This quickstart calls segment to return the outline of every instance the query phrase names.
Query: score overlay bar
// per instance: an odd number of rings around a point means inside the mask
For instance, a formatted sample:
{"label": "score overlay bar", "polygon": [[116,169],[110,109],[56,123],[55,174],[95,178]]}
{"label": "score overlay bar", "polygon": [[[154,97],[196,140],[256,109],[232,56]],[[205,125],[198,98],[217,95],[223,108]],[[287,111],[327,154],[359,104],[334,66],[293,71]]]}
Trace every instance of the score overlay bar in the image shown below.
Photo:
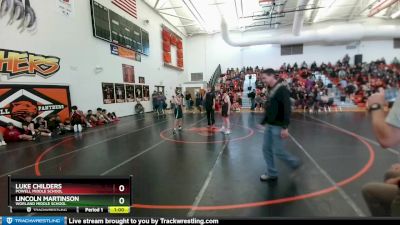
{"label": "score overlay bar", "polygon": [[9,176],[9,189],[8,204],[12,212],[53,212],[98,213],[109,213],[108,207],[129,207],[132,205],[131,186],[132,177],[122,178],[84,177],[62,178],[22,178]]}

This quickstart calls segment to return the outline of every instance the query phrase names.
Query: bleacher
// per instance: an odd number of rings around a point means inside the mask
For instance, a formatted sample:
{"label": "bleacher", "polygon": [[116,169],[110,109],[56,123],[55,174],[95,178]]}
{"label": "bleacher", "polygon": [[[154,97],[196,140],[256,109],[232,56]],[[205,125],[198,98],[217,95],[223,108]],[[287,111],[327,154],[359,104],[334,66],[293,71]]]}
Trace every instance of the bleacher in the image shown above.
{"label": "bleacher", "polygon": [[[329,104],[337,111],[344,110],[355,110],[358,108],[365,108],[366,93],[359,89],[354,95],[346,95],[345,88],[340,87],[340,81],[339,74],[341,70],[345,71],[346,77],[340,77],[348,82],[353,82],[361,87],[362,83],[358,81],[360,77],[371,84],[371,74],[379,81],[377,86],[371,85],[374,90],[380,87],[386,87],[386,83],[393,83],[393,79],[388,81],[381,75],[386,73],[386,77],[390,77],[396,80],[396,84],[398,83],[397,76],[400,76],[400,64],[386,64],[381,60],[362,65],[363,71],[356,72],[356,68],[361,70],[361,67],[350,66],[347,61],[338,61],[335,65],[327,64],[323,64],[318,68],[314,62],[311,68],[304,67],[305,63],[302,64],[302,68],[298,68],[296,63],[294,67],[283,65],[280,69],[281,78],[291,80],[298,77],[303,86],[306,80],[311,78],[315,81],[322,81],[323,85],[318,91],[326,91],[332,94],[333,104]],[[251,108],[251,101],[247,96],[252,90],[257,88],[261,91],[260,87],[256,87],[256,82],[259,82],[259,77],[261,70],[257,67],[254,69],[250,67],[240,69],[228,69],[225,74],[221,74],[221,66],[219,65],[210,82],[213,86],[218,86],[217,90],[222,89],[228,89],[232,94],[241,96],[242,108]],[[240,92],[237,87],[238,83],[241,85]],[[388,72],[387,67],[394,69]],[[328,110],[323,108],[317,110]],[[290,83],[289,86],[294,84]],[[366,74],[369,74],[368,78]]]}

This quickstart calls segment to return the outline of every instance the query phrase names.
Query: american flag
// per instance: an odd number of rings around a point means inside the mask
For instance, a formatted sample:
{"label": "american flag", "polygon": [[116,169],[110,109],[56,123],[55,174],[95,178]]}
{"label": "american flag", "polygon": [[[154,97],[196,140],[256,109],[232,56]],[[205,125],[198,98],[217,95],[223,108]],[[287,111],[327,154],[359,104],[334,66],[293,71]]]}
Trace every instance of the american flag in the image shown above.
{"label": "american flag", "polygon": [[137,18],[136,0],[112,0],[112,3],[117,6],[121,9],[123,10],[135,18]]}

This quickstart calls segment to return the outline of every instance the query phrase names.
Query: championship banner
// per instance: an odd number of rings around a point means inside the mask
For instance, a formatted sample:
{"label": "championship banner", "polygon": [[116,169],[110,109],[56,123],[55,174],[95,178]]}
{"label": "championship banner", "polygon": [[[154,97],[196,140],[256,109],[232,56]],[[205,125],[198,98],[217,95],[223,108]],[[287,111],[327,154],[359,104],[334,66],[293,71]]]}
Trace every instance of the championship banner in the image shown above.
{"label": "championship banner", "polygon": [[136,100],[141,101],[142,101],[143,95],[143,86],[141,85],[135,85],[135,94]]}
{"label": "championship banner", "polygon": [[133,85],[125,84],[126,94],[126,101],[129,102],[134,102],[135,100],[135,85]]}
{"label": "championship banner", "polygon": [[29,115],[35,119],[38,117],[46,118],[52,115],[59,115],[62,121],[70,117],[70,106],[71,108],[69,86],[38,85],[34,85],[0,84],[0,129],[2,132],[7,123],[13,123],[14,126],[22,128],[22,121]]}
{"label": "championship banner", "polygon": [[134,66],[124,64],[122,65],[123,71],[123,81],[126,83],[135,83],[135,79]]}
{"label": "championship banner", "polygon": [[112,104],[116,102],[115,97],[115,88],[113,83],[102,83],[103,101],[104,104]]}
{"label": "championship banner", "polygon": [[145,85],[144,87],[143,85],[143,100],[145,101],[149,101],[150,97],[150,91],[149,86]]}
{"label": "championship banner", "polygon": [[125,48],[112,44],[110,44],[111,52],[111,54],[119,56],[125,58],[141,62],[141,55],[138,53],[129,49]]}
{"label": "championship banner", "polygon": [[122,103],[126,102],[126,100],[125,85],[123,84],[115,84],[115,88],[116,100],[117,103]]}

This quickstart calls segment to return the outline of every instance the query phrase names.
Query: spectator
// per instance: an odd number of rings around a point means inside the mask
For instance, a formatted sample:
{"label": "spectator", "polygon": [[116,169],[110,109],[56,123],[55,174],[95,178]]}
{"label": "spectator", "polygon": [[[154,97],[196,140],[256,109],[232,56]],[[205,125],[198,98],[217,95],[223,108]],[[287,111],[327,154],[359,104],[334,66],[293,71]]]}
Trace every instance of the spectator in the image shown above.
{"label": "spectator", "polygon": [[94,127],[98,125],[103,125],[104,123],[101,124],[97,117],[95,116],[97,115],[94,115],[92,110],[88,110],[87,112],[86,119],[91,125],[93,127]]}
{"label": "spectator", "polygon": [[172,99],[170,101],[170,109],[173,110],[175,109],[175,96],[172,96]]}
{"label": "spectator", "polygon": [[398,95],[398,91],[399,91],[397,87],[396,88],[394,83],[394,85],[389,84],[386,86],[385,95],[385,99],[388,103],[388,107],[391,108],[394,104]]}
{"label": "spectator", "polygon": [[51,137],[51,132],[48,128],[47,121],[45,120],[41,117],[37,117],[36,119],[36,123],[34,124],[35,130],[39,131],[42,136],[46,136]]}
{"label": "spectator", "polygon": [[31,136],[35,138],[39,135],[37,131],[36,129],[35,131],[35,124],[32,120],[32,118],[29,114],[28,116],[26,116],[24,121],[22,123],[22,127],[26,135]]}
{"label": "spectator", "polygon": [[[399,96],[385,119],[385,113],[383,109],[385,102],[385,94],[383,89],[380,89],[378,93],[373,94],[368,100],[368,104],[369,112],[371,113],[373,129],[378,141],[382,147],[387,148],[396,146],[400,144],[400,102]],[[391,204],[398,192],[398,186],[400,179],[400,165],[394,165],[389,172],[392,175],[386,175],[384,183],[370,183],[364,186],[362,191],[364,198],[367,203],[372,215],[375,216],[389,216],[392,214],[391,209]]]}
{"label": "spectator", "polygon": [[101,115],[102,114],[104,118],[107,122],[108,123],[114,122],[111,117],[109,117],[106,109],[102,109]]}
{"label": "spectator", "polygon": [[16,129],[12,123],[8,123],[4,133],[4,137],[5,141],[10,142],[15,142],[23,140],[24,141],[30,141],[35,140],[35,137],[31,136],[33,135],[22,134],[17,128]]}
{"label": "spectator", "polygon": [[103,114],[102,111],[102,109],[101,108],[97,108],[96,116],[99,122],[99,123],[104,124],[108,123],[110,121],[106,120],[106,119]]}
{"label": "spectator", "polygon": [[338,73],[339,78],[344,79],[346,77],[346,73],[345,70],[341,69]]}
{"label": "spectator", "polygon": [[78,110],[78,114],[79,114],[81,115],[82,123],[85,127],[86,125],[86,128],[90,128],[92,127],[88,120],[87,120],[85,115],[82,110]]}
{"label": "spectator", "polygon": [[311,78],[310,76],[309,78],[307,78],[305,86],[307,92],[310,92],[315,85],[315,83]]}
{"label": "spectator", "polygon": [[255,107],[255,102],[256,92],[254,88],[251,93],[250,91],[249,95],[248,93],[248,98],[250,99],[251,103],[251,110],[254,111]]}
{"label": "spectator", "polygon": [[298,64],[296,63],[298,62],[294,63],[293,67],[296,71],[298,68]]}
{"label": "spectator", "polygon": [[73,131],[73,126],[71,124],[71,120],[68,119],[63,122],[65,123],[62,123],[65,130],[68,131]]}
{"label": "spectator", "polygon": [[303,69],[308,69],[308,66],[306,62],[304,60],[301,67]]}
{"label": "spectator", "polygon": [[259,111],[257,110],[261,111],[262,105],[262,98],[260,94],[258,93],[256,97],[255,98],[255,102],[256,110]]}
{"label": "spectator", "polygon": [[371,113],[372,119],[372,123],[374,130],[374,132],[380,144],[385,148],[396,146],[400,144],[400,102],[398,97],[395,102],[387,117],[385,119],[385,114],[383,108],[385,101],[385,94],[383,89],[380,89],[378,93],[373,94],[368,100],[368,106]]}
{"label": "spectator", "polygon": [[391,209],[399,206],[395,206],[393,201],[398,195],[399,189],[398,185],[400,181],[400,164],[394,164],[385,174],[383,183],[375,182],[364,185],[362,189],[362,193],[365,201],[370,211],[372,216],[381,217],[386,217],[399,215],[397,211],[393,211]]}
{"label": "spectator", "polygon": [[83,127],[82,129],[83,120],[82,116],[78,111],[78,110],[77,106],[72,106],[72,110],[70,120],[70,125],[72,126],[75,133],[82,132]]}
{"label": "spectator", "polygon": [[119,120],[119,118],[117,117],[115,112],[106,112],[108,111],[105,112],[108,118],[113,122],[118,122]]}
{"label": "spectator", "polygon": [[191,108],[191,104],[192,98],[190,92],[187,91],[185,95],[185,99],[187,110],[189,110],[190,112]]}
{"label": "spectator", "polygon": [[350,57],[349,58],[348,54],[346,54],[343,59],[343,64],[348,66],[349,65]]}
{"label": "spectator", "polygon": [[52,132],[56,132],[56,131],[59,127],[59,125],[56,120],[56,115],[52,114],[51,116],[50,114],[47,124],[48,129]]}
{"label": "spectator", "polygon": [[47,122],[47,126],[49,130],[53,133],[60,135],[65,134],[65,131],[64,126],[59,118],[55,115],[50,115],[49,121]]}
{"label": "spectator", "polygon": [[0,133],[0,146],[4,146],[7,145],[5,141],[4,140],[3,135],[4,134]]}
{"label": "spectator", "polygon": [[196,104],[195,102],[196,107],[201,114],[202,112],[202,97],[200,93],[198,91],[196,94]]}
{"label": "spectator", "polygon": [[346,96],[351,100],[354,98],[354,93],[357,91],[356,86],[353,82],[349,82],[351,83],[347,85],[345,89]]}
{"label": "spectator", "polygon": [[[64,121],[64,124],[62,121],[60,116],[58,115],[57,114],[56,121],[59,125],[61,129],[63,132],[68,131],[72,131],[73,129],[70,123],[70,120],[68,119]],[[68,125],[69,123],[69,127]]]}
{"label": "spectator", "polygon": [[400,65],[400,61],[396,58],[398,57],[395,57],[392,62],[393,65]]}
{"label": "spectator", "polygon": [[139,100],[136,101],[135,110],[136,114],[140,114],[138,115],[144,114],[145,110],[144,112],[144,108],[143,106]]}
{"label": "spectator", "polygon": [[312,71],[316,71],[317,69],[317,65],[315,61],[311,64],[311,69]]}
{"label": "spectator", "polygon": [[154,90],[153,94],[152,95],[153,111],[157,111],[157,110],[159,106],[158,97],[158,93]]}
{"label": "spectator", "polygon": [[158,100],[159,104],[159,111],[161,114],[165,114],[165,109],[167,108],[166,103],[166,98],[163,94],[163,93],[160,92],[158,96],[159,96]]}

